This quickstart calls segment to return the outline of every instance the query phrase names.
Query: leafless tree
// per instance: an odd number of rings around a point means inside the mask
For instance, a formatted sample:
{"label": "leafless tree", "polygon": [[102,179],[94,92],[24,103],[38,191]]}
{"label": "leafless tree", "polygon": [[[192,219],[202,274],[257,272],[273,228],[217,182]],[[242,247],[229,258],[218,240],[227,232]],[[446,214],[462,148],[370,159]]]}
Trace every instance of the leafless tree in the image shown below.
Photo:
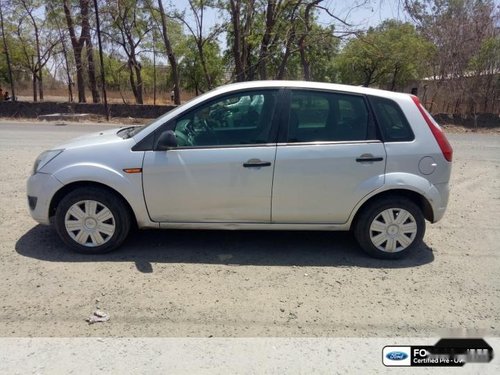
{"label": "leafless tree", "polygon": [[152,0],[146,1],[146,7],[148,8],[154,22],[160,30],[161,36],[165,49],[165,50],[170,67],[170,72],[173,84],[174,99],[174,103],[178,105],[181,103],[180,96],[180,81],[179,66],[177,57],[173,47],[171,32],[167,15],[162,0],[157,1],[158,6],[156,8]]}
{"label": "leafless tree", "polygon": [[112,42],[120,46],[127,58],[127,65],[129,72],[129,78],[130,84],[135,100],[137,104],[143,104],[143,89],[142,66],[139,59],[139,54],[141,51],[141,46],[145,38],[151,30],[150,24],[145,18],[144,9],[139,8],[136,0],[125,1],[119,0],[108,5],[107,12],[113,23],[111,29],[104,32]]}
{"label": "leafless tree", "polygon": [[239,82],[253,79],[255,68],[251,62],[251,51],[252,47],[249,42],[248,38],[250,34],[253,25],[256,12],[255,0],[229,0],[229,7],[231,30],[233,39],[231,48],[235,66],[235,79]]}
{"label": "leafless tree", "polygon": [[[20,48],[24,57],[23,64],[30,72],[32,76],[33,100],[35,101],[44,99],[43,80],[43,70],[49,60],[54,49],[60,40],[54,35],[50,29],[45,27],[45,20],[41,20],[35,15],[39,8],[39,4],[28,0],[19,0],[18,6],[15,13],[18,20],[16,30],[17,38],[20,42]],[[34,53],[32,47],[32,41],[33,33],[35,38]]]}
{"label": "leafless tree", "polygon": [[303,72],[304,79],[308,81],[311,80],[310,62],[307,57],[306,49],[306,45],[305,41],[307,37],[311,32],[311,20],[312,12],[317,5],[324,0],[313,0],[313,1],[305,5],[304,16],[304,31],[299,39],[298,44]]}
{"label": "leafless tree", "polygon": [[74,102],[73,89],[73,80],[72,80],[70,64],[68,56],[67,39],[64,28],[61,24],[60,20],[52,2],[49,1],[47,11],[54,14],[53,21],[59,37],[59,43],[61,48],[60,52],[62,55],[64,64],[65,78],[67,83],[68,95],[68,102]]}
{"label": "leafless tree", "polygon": [[174,17],[183,23],[189,32],[193,37],[197,47],[198,53],[208,88],[209,89],[213,88],[212,78],[208,69],[204,51],[204,46],[208,43],[216,39],[223,29],[223,25],[214,25],[208,35],[205,35],[204,31],[205,25],[204,20],[205,12],[211,2],[208,0],[188,0],[189,6],[189,15],[192,17],[187,17],[186,11],[181,12],[177,11],[175,12]]}
{"label": "leafless tree", "polygon": [[93,50],[90,32],[89,14],[90,4],[90,0],[80,0],[79,2],[81,23],[80,28],[81,29],[79,38],[78,36],[77,38],[74,18],[72,14],[70,0],[63,0],[63,7],[74,55],[76,69],[78,93],[78,102],[86,102],[85,87],[83,57],[82,58],[84,46],[86,49],[88,68],[89,84],[92,92],[93,102],[96,103],[100,101],[99,93],[97,89],[97,85],[95,73],[95,65],[93,59]]}

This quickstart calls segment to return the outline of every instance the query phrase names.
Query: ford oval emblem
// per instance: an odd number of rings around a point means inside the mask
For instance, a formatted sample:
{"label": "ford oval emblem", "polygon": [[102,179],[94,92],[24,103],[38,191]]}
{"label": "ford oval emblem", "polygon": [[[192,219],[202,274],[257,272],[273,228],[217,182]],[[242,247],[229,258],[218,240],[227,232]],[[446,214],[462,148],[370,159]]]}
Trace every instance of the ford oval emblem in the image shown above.
{"label": "ford oval emblem", "polygon": [[395,361],[403,360],[407,358],[408,358],[408,354],[403,352],[395,351],[394,351],[386,354],[386,358],[390,360],[397,360]]}

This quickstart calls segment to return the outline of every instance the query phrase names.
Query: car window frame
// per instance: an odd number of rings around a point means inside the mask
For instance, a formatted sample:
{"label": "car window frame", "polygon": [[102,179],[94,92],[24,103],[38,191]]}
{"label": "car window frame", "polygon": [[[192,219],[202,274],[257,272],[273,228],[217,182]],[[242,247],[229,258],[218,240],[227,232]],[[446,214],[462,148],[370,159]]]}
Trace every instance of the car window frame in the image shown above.
{"label": "car window frame", "polygon": [[[289,87],[284,89],[282,113],[279,121],[280,127],[278,134],[278,145],[283,146],[299,146],[317,144],[323,145],[326,144],[349,144],[372,143],[382,142],[381,133],[376,123],[373,111],[366,94],[353,93],[339,90],[319,89],[315,88]],[[368,115],[368,127],[367,131],[368,135],[373,134],[373,139],[357,140],[332,140],[328,141],[324,140],[320,141],[294,142],[288,142],[288,131],[292,100],[292,91],[331,94],[346,95],[359,97],[363,99]]]}
{"label": "car window frame", "polygon": [[[212,98],[184,111],[157,128],[152,134],[152,147],[147,151],[160,151],[155,149],[156,144],[159,136],[162,132],[170,130],[175,131],[175,127],[178,120],[182,117],[191,115],[198,111],[203,107],[213,105],[214,103],[236,95],[240,95],[242,96],[246,93],[251,93],[267,91],[276,91],[276,100],[273,113],[271,117],[271,126],[269,138],[270,142],[263,143],[247,144],[217,145],[183,146],[172,148],[172,150],[214,149],[253,147],[263,147],[276,146],[279,129],[279,120],[281,113],[281,108],[283,104],[283,87],[265,87],[263,88],[242,89],[224,93]],[[151,140],[147,141],[149,146],[151,144]]]}
{"label": "car window frame", "polygon": [[[373,117],[374,121],[376,125],[379,136],[382,142],[387,143],[410,143],[415,141],[415,134],[412,127],[411,123],[403,110],[397,101],[391,99],[383,96],[371,95],[366,95],[367,101],[370,107]],[[409,130],[411,134],[411,139],[401,140],[388,139],[382,127],[380,118],[377,116],[377,112],[374,108],[373,100],[382,99],[391,102],[398,110],[402,115],[406,121]]]}

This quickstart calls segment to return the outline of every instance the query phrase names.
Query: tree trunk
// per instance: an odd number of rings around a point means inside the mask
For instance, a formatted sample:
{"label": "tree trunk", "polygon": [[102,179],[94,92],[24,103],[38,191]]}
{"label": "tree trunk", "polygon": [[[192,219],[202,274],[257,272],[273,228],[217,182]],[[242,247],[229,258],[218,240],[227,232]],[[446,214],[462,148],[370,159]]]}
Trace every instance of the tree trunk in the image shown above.
{"label": "tree trunk", "polygon": [[87,65],[89,82],[89,86],[91,91],[93,103],[100,103],[100,97],[97,85],[93,52],[93,47],[90,32],[89,12],[90,0],[80,0],[81,14],[82,19],[81,21],[82,29],[81,34],[81,38],[85,44],[86,48]]}
{"label": "tree trunk", "polygon": [[12,69],[8,47],[5,36],[4,24],[3,17],[3,13],[2,4],[0,4],[0,23],[1,29],[4,48],[4,52],[5,54],[8,72],[9,82],[10,80],[11,93],[12,101],[16,100],[14,88],[14,83],[12,73]]}
{"label": "tree trunk", "polygon": [[33,101],[36,102],[38,101],[37,96],[37,79],[36,72],[33,72],[32,75],[32,83],[33,97]]}
{"label": "tree trunk", "polygon": [[252,47],[250,43],[248,43],[247,38],[250,34],[251,29],[253,26],[253,15],[255,3],[255,0],[247,0],[246,5],[246,13],[242,32],[240,35],[241,39],[241,43],[242,55],[241,60],[243,63],[243,80],[248,81],[254,80],[256,66],[252,62]]}
{"label": "tree trunk", "polygon": [[209,74],[204,54],[203,49],[203,45],[201,45],[198,40],[197,42],[198,50],[200,58],[200,60],[207,84],[208,90],[212,89],[212,82],[210,74]]}
{"label": "tree trunk", "polygon": [[158,0],[161,21],[162,27],[162,34],[164,42],[168,60],[171,67],[172,78],[174,85],[173,89],[174,93],[174,102],[177,106],[181,104],[180,95],[180,80],[177,60],[172,47],[170,40],[168,31],[166,15],[163,7],[162,0]]}
{"label": "tree trunk", "polygon": [[391,85],[391,89],[389,90],[393,91],[395,90],[397,78],[397,75],[399,71],[399,67],[397,64],[394,69],[393,77],[392,80]]}
{"label": "tree trunk", "polygon": [[[33,64],[34,68],[34,85],[36,88],[36,83],[38,79],[38,84],[39,96],[40,100],[43,100],[43,89],[42,66],[41,59],[39,31],[38,26],[34,18],[32,13],[28,9],[24,3],[23,4],[27,12],[27,15],[30,19],[34,29],[35,38],[36,60],[36,64]],[[36,95],[34,95],[34,101],[36,101]]]}
{"label": "tree trunk", "polygon": [[307,57],[306,46],[306,37],[311,33],[310,19],[311,9],[324,0],[314,0],[314,1],[306,5],[304,19],[305,26],[305,31],[302,35],[299,40],[299,49],[301,62],[303,70],[303,74],[304,80],[309,81],[311,80],[310,64]]}
{"label": "tree trunk", "polygon": [[278,71],[276,78],[277,80],[281,80],[284,79],[286,70],[286,66],[289,58],[291,54],[291,48],[292,44],[295,39],[295,32],[292,28],[291,33],[287,40],[284,56],[282,58]]}
{"label": "tree trunk", "polygon": [[33,21],[34,26],[35,30],[35,38],[36,44],[37,56],[36,71],[39,73],[35,76],[38,81],[39,98],[42,100],[44,99],[43,90],[43,77],[40,50],[40,45],[38,28],[36,25],[35,21]]}
{"label": "tree trunk", "polygon": [[310,65],[307,59],[305,49],[304,40],[302,37],[299,46],[300,58],[303,71],[303,77],[305,81],[309,81],[311,80],[311,76]]}
{"label": "tree trunk", "polygon": [[78,100],[81,104],[86,102],[85,88],[83,72],[82,57],[82,48],[77,46],[73,48],[75,61],[76,71],[77,82]]}
{"label": "tree trunk", "polygon": [[87,49],[86,49],[88,68],[89,85],[92,93],[93,103],[100,103],[100,96],[97,84],[95,65],[93,54],[93,48],[89,38],[86,43]]}
{"label": "tree trunk", "polygon": [[372,82],[373,75],[375,71],[375,68],[365,71],[365,80],[363,84],[364,87],[369,87],[369,86]]}
{"label": "tree trunk", "polygon": [[105,115],[108,122],[110,118],[110,113],[108,105],[106,84],[105,69],[104,64],[102,43],[101,32],[100,20],[98,7],[97,0],[93,0],[94,2],[94,6],[96,22],[96,30],[98,41],[98,46],[100,63],[101,85],[103,97]]}
{"label": "tree trunk", "polygon": [[138,101],[138,93],[136,84],[134,76],[134,70],[131,62],[129,61],[128,65],[129,69],[129,79],[131,87],[134,97],[136,104]]}
{"label": "tree trunk", "polygon": [[41,101],[44,99],[43,82],[42,68],[39,68],[38,75],[37,74],[38,85],[39,97]]}
{"label": "tree trunk", "polygon": [[286,42],[285,52],[277,72],[276,79],[280,80],[284,79],[286,70],[286,66],[289,58],[292,52],[291,49],[292,45],[295,41],[296,37],[296,15],[300,5],[302,1],[297,1],[293,8],[292,13],[290,17],[291,22],[291,27],[289,31],[288,30],[289,35]]}
{"label": "tree trunk", "polygon": [[134,68],[136,76],[137,81],[136,82],[137,86],[136,90],[137,92],[136,103],[139,104],[143,104],[143,82],[142,77],[141,68],[138,62],[134,62]]}
{"label": "tree trunk", "polygon": [[[75,32],[73,19],[71,13],[70,7],[69,0],[63,0],[63,7],[73,50],[75,60],[77,80],[78,96],[78,100],[81,104],[86,102],[85,91],[85,85],[83,72],[82,57],[83,40],[81,37],[77,39]],[[81,7],[84,0],[80,0],[80,5]]]}
{"label": "tree trunk", "polygon": [[232,51],[235,67],[235,76],[237,82],[241,82],[244,81],[244,70],[242,58],[241,35],[241,23],[240,19],[241,9],[241,0],[230,0],[230,12],[231,22],[233,29],[234,41],[233,39]]}
{"label": "tree trunk", "polygon": [[259,55],[258,66],[259,75],[261,80],[266,80],[267,76],[268,52],[275,23],[276,0],[268,0],[267,5],[266,16],[266,20],[265,31],[261,42],[261,46]]}
{"label": "tree trunk", "polygon": [[244,57],[245,55],[245,79],[246,81],[250,81],[254,80],[255,76],[255,72],[256,68],[254,64],[252,64],[252,60],[251,47],[248,43],[245,43],[245,49],[244,47],[245,52]]}
{"label": "tree trunk", "polygon": [[70,72],[70,68],[68,59],[68,55],[65,41],[64,41],[62,33],[61,32],[59,28],[59,32],[61,41],[63,56],[65,64],[66,72],[66,76],[68,83],[68,98],[69,102],[73,102],[73,88],[72,86],[73,84]]}

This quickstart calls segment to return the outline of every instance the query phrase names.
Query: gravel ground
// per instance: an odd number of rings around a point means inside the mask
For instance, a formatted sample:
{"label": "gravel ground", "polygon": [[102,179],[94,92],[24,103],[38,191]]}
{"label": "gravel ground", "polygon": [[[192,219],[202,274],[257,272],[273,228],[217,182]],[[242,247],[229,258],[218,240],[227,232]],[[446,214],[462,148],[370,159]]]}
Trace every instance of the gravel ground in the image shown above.
{"label": "gravel ground", "polygon": [[[85,256],[68,252],[62,245],[52,228],[37,225],[28,214],[25,193],[25,184],[35,158],[41,151],[78,135],[103,129],[110,126],[71,124],[66,126],[38,123],[14,123],[0,121],[0,157],[6,170],[0,186],[0,336],[40,336],[61,337],[84,336],[186,336],[190,337],[319,336],[349,337],[440,336],[444,330],[475,331],[487,336],[500,336],[500,259],[500,234],[497,216],[500,211],[500,134],[450,134],[455,151],[449,208],[443,221],[428,227],[424,246],[405,260],[381,261],[364,256],[349,233],[299,232],[144,231],[134,234],[118,252],[100,256]],[[84,321],[97,306],[111,315],[108,322],[90,325]]]}

